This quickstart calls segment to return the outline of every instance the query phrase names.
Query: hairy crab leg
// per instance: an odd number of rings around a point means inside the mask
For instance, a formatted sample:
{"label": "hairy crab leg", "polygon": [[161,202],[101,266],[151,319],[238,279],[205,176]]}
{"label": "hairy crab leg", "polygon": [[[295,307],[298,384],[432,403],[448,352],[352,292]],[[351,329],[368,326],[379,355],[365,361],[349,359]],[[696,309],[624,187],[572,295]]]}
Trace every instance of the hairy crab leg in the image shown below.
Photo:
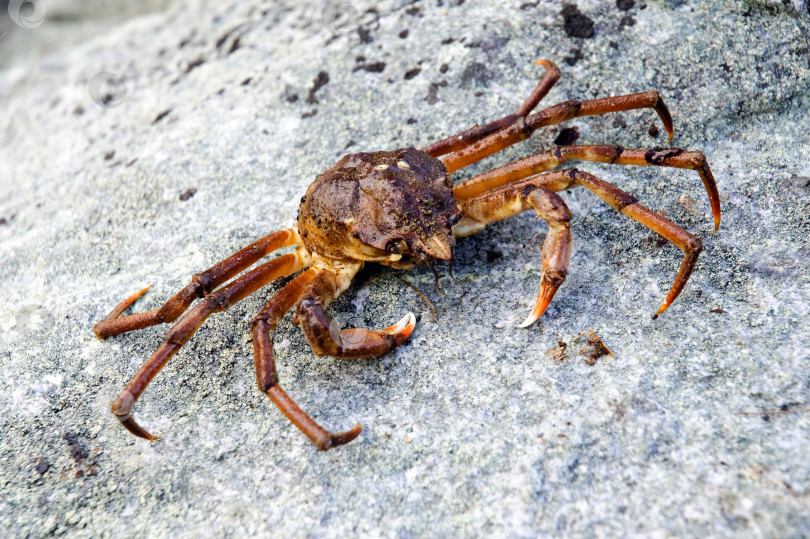
{"label": "hairy crab leg", "polygon": [[255,262],[282,247],[293,245],[299,242],[299,237],[294,227],[274,232],[260,239],[201,273],[192,276],[192,282],[165,303],[160,308],[119,318],[121,313],[147,291],[148,287],[130,296],[112,310],[109,316],[94,326],[94,331],[98,337],[103,339],[117,334],[145,328],[156,324],[173,322],[184,312],[195,299],[204,297],[223,283],[247,268]]}
{"label": "hairy crab leg", "polygon": [[[685,254],[674,282],[662,305],[654,316],[661,314],[673,303],[683,289],[691,274],[702,250],[702,240],[682,228],[639,204],[636,198],[616,187],[590,174],[573,168],[539,175],[498,188],[484,194],[496,193],[500,191],[527,188],[531,186],[541,186],[553,191],[565,190],[575,186],[582,186],[588,188],[609,205],[624,215],[636,221],[660,235],[678,248]],[[454,232],[464,224],[464,218],[454,226]]]}
{"label": "hairy crab leg", "polygon": [[437,141],[422,149],[426,153],[434,158],[463,148],[499,130],[512,124],[519,118],[528,115],[548,93],[560,77],[560,71],[554,63],[546,59],[542,59],[535,62],[546,68],[546,72],[532,93],[515,113],[506,116],[482,126],[478,125],[447,138]]}
{"label": "hairy crab leg", "polygon": [[694,170],[698,172],[708,194],[715,224],[715,234],[719,226],[721,218],[720,200],[715,180],[705,157],[701,151],[688,151],[677,148],[629,149],[617,146],[597,145],[599,146],[561,146],[529,156],[461,182],[453,187],[454,197],[458,200],[467,200],[490,190],[555,168],[571,160],[579,160],[621,165],[644,165],[670,167]]}
{"label": "hairy crab leg", "polygon": [[296,277],[276,294],[254,318],[251,330],[253,340],[255,367],[259,390],[266,394],[287,418],[311,440],[319,449],[324,450],[350,442],[359,435],[362,430],[360,424],[348,431],[335,434],[325,430],[297,405],[280,386],[276,369],[271,335],[278,323],[289,310],[295,305],[317,273],[316,269],[309,269]]}
{"label": "hairy crab leg", "polygon": [[561,103],[540,111],[525,118],[519,118],[511,125],[493,133],[475,143],[447,155],[442,161],[450,173],[481,160],[518,142],[528,139],[534,131],[542,127],[558,124],[576,117],[595,115],[639,109],[652,108],[658,113],[671,140],[674,134],[671,116],[658,91],[648,91],[642,93],[596,99],[584,101],[572,100]]}
{"label": "hairy crab leg", "polygon": [[167,333],[162,344],[144,364],[112,403],[111,410],[125,428],[135,435],[148,440],[157,439],[136,423],[131,414],[133,406],[149,384],[165,365],[190,338],[213,312],[223,311],[278,278],[290,275],[310,265],[311,257],[306,250],[299,248],[295,253],[284,255],[263,264],[208,295],[176,323]]}
{"label": "hairy crab leg", "polygon": [[572,243],[569,226],[571,214],[565,202],[554,192],[540,185],[522,184],[506,186],[502,189],[491,191],[462,203],[461,212],[463,217],[453,228],[454,235],[460,237],[472,234],[484,228],[488,223],[505,219],[534,208],[538,217],[546,221],[550,228],[543,245],[541,257],[541,287],[533,310],[520,327],[528,327],[544,312],[557,290],[565,280],[570,262]]}
{"label": "hairy crab leg", "polygon": [[356,359],[381,356],[404,342],[411,334],[415,326],[415,316],[409,312],[398,323],[378,331],[358,328],[341,330],[325,310],[330,303],[348,288],[351,279],[361,267],[361,263],[344,263],[330,269],[322,269],[308,287],[297,306],[294,322],[300,325],[315,354],[320,356],[327,355],[343,359]]}

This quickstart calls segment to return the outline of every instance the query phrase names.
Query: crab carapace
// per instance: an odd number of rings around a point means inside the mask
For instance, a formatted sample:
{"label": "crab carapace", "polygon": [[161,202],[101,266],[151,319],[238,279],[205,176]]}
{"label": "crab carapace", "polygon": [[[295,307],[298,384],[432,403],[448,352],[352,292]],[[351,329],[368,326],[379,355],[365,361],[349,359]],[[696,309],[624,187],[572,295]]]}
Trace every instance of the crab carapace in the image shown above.
{"label": "crab carapace", "polygon": [[[720,223],[720,201],[714,179],[703,153],[675,148],[631,149],[615,146],[557,146],[453,185],[448,175],[529,137],[533,131],[577,117],[648,108],[655,109],[672,141],[673,127],[670,114],[657,91],[580,101],[571,100],[531,113],[559,78],[559,69],[549,60],[539,60],[547,72],[530,96],[515,113],[438,141],[422,149],[409,148],[345,156],[312,182],[302,200],[295,226],[269,234],[192,278],[192,282],[158,309],[119,317],[147,288],[127,298],[93,329],[100,339],[162,323],[175,322],[162,343],[112,403],[112,411],[126,429],[147,440],[157,439],[134,421],[131,409],[152,379],[213,312],[222,311],[279,278],[295,275],[257,314],[251,325],[258,388],[321,450],[350,442],[361,433],[360,425],[341,433],[329,433],[309,416],[280,388],[270,335],[285,313],[295,307],[293,322],[300,326],[316,354],[348,359],[380,356],[404,342],[415,329],[415,316],[409,313],[395,325],[376,331],[358,328],[339,329],[325,310],[346,289],[365,262],[375,262],[403,269],[434,260],[452,261],[456,238],[473,234],[489,224],[531,209],[550,227],[542,247],[540,291],[532,311],[521,326],[531,325],[543,312],[567,276],[571,254],[570,211],[557,192],[579,186],[585,187],[619,212],[662,236],[685,253],[677,276],[657,315],[666,310],[680,293],[691,274],[702,248],[702,240],[642,205],[630,194],[588,173],[573,168],[553,170],[571,160],[627,165],[649,165],[697,170],[709,197],[716,232]],[[270,260],[238,276],[261,258],[284,246],[295,246],[294,252]],[[201,301],[181,317],[198,297]]]}

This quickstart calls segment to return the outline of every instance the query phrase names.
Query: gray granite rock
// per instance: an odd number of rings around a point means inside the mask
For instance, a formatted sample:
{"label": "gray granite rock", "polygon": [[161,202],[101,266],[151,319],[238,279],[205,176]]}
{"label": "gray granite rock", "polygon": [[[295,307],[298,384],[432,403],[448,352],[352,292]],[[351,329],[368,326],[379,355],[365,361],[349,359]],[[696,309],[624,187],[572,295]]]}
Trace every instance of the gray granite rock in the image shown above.
{"label": "gray granite rock", "polygon": [[[810,293],[810,20],[806,1],[699,1],[544,2],[484,0],[329,4],[182,2],[0,72],[0,273],[4,277],[0,301],[0,536],[193,536],[275,532],[283,536],[546,536],[682,535],[797,537],[810,535],[810,364],[808,360]],[[189,276],[267,232],[293,224],[299,199],[314,177],[346,152],[418,146],[515,109],[541,76],[540,56],[557,60],[564,74],[546,102],[659,89],[676,119],[675,145],[704,151],[716,175],[723,203],[723,225],[714,237],[705,194],[694,172],[576,164],[622,187],[704,239],[705,251],[685,291],[667,314],[651,320],[678,268],[680,253],[586,192],[563,193],[572,210],[576,247],[568,280],[543,318],[528,330],[516,327],[534,302],[544,225],[528,212],[460,242],[454,269],[458,286],[441,270],[439,295],[427,268],[402,275],[434,302],[438,314],[391,273],[371,266],[332,308],[342,323],[380,327],[412,310],[420,320],[408,344],[378,360],[344,361],[314,357],[298,329],[285,322],[275,334],[281,381],[298,402],[328,428],[366,427],[360,439],[333,451],[319,453],[255,388],[248,323],[277,285],[212,318],[156,379],[135,410],[140,421],[164,439],[150,444],[128,435],[109,413],[109,403],[160,341],[164,326],[99,341],[90,329],[124,296],[151,282],[155,285],[136,308],[153,309],[186,283]],[[605,143],[644,148],[668,144],[653,113],[645,111],[575,119],[457,174],[460,179],[552,145],[563,127],[577,127],[580,143]],[[592,327],[615,354],[588,366],[574,337]],[[560,340],[568,345],[565,358],[553,357]]]}

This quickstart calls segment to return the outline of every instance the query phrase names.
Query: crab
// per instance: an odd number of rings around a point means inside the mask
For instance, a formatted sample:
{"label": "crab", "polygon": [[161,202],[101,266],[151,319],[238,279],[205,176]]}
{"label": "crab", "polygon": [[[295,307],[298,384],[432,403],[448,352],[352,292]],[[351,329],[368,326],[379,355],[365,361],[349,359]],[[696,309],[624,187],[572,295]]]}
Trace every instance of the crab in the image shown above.
{"label": "crab", "polygon": [[[640,204],[633,196],[587,172],[558,166],[573,160],[625,165],[649,165],[696,170],[707,191],[717,233],[721,213],[717,186],[703,153],[676,148],[630,149],[610,145],[557,146],[454,184],[448,175],[530,137],[533,131],[578,117],[649,108],[657,112],[672,143],[673,131],[672,117],[657,91],[587,100],[569,100],[532,113],[559,78],[560,70],[549,60],[538,61],[546,70],[538,85],[517,111],[485,125],[478,125],[420,149],[409,148],[346,155],[317,178],[302,197],[295,226],[267,235],[192,278],[191,283],[157,309],[119,317],[147,288],[128,297],[93,329],[100,339],[158,324],[175,322],[160,345],[111,404],[112,413],[130,433],[148,440],[158,439],[137,423],[132,415],[133,406],[156,375],[212,314],[224,310],[276,280],[297,274],[273,296],[252,320],[251,330],[258,387],[321,451],[348,443],[361,434],[361,425],[337,434],[326,430],[301,409],[279,384],[271,335],[286,313],[295,306],[292,322],[300,326],[315,354],[347,359],[378,357],[401,345],[414,331],[416,319],[410,312],[394,325],[376,331],[359,328],[340,329],[326,311],[330,303],[349,288],[353,278],[367,261],[404,269],[437,261],[452,261],[456,239],[474,234],[490,224],[532,209],[549,227],[542,247],[540,290],[532,310],[521,326],[526,328],[538,319],[566,278],[571,256],[570,210],[557,192],[583,186],[621,213],[662,236],[685,254],[676,278],[656,316],[665,311],[680,294],[692,272],[702,248],[701,239]],[[269,260],[238,277],[245,270],[274,251],[291,245],[293,252]],[[198,297],[201,301],[181,317]]]}

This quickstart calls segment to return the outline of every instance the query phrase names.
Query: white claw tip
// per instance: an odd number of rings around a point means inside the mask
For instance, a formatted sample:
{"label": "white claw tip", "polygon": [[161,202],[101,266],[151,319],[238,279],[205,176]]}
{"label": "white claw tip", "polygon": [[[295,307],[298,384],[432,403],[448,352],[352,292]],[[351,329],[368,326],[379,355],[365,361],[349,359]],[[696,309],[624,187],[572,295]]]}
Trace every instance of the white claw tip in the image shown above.
{"label": "white claw tip", "polygon": [[409,334],[413,331],[416,322],[415,315],[409,311],[403,318],[394,325],[385,328],[381,331],[391,335],[407,332]]}
{"label": "white claw tip", "polygon": [[527,327],[533,324],[539,317],[540,316],[536,315],[534,311],[517,327],[523,328]]}

